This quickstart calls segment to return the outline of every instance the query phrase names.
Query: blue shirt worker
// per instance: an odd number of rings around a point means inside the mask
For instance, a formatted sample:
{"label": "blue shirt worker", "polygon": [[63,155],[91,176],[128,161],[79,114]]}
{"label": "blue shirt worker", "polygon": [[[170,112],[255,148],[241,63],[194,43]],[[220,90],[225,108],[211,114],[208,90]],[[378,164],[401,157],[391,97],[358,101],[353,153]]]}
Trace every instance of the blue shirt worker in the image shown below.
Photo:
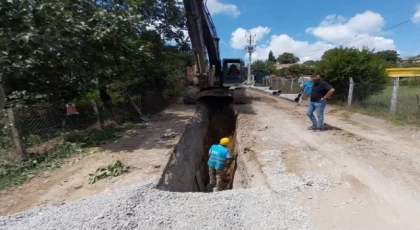
{"label": "blue shirt worker", "polygon": [[303,100],[307,100],[309,103],[309,101],[313,86],[314,83],[313,83],[312,79],[305,81],[303,87],[302,91],[300,92],[301,96],[298,103],[299,105],[301,104]]}
{"label": "blue shirt worker", "polygon": [[227,160],[231,159],[232,157],[230,152],[227,146],[230,142],[230,138],[225,137],[221,139],[219,144],[217,146],[216,144],[212,145],[209,151],[209,159],[208,161],[210,182],[210,186],[214,188],[214,191],[218,191],[222,190],[222,185],[223,185],[222,181],[224,170]]}

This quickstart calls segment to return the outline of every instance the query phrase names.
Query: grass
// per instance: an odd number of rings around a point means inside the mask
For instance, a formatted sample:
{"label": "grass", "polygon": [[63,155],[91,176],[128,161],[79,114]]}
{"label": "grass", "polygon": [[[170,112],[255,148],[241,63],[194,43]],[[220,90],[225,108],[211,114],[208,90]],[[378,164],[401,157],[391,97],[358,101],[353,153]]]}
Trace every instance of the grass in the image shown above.
{"label": "grass", "polygon": [[[420,95],[420,86],[412,85],[402,85],[399,87],[399,91],[397,103],[397,110],[394,116],[390,114],[390,110],[392,94],[393,86],[386,86],[383,91],[375,95],[371,96],[367,99],[354,104],[352,107],[355,111],[363,113],[367,115],[379,116],[385,118],[390,119],[399,124],[416,124],[420,125],[420,109],[417,100],[416,95]],[[356,94],[356,87],[354,92]]]}
{"label": "grass", "polygon": [[51,170],[60,167],[64,159],[77,154],[81,154],[85,153],[85,148],[98,146],[110,140],[116,139],[122,136],[122,132],[133,126],[130,124],[121,126],[110,128],[99,131],[99,130],[88,133],[80,134],[74,134],[69,136],[66,141],[59,145],[51,152],[40,155],[32,156],[27,160],[23,161],[10,161],[4,160],[0,162],[0,190],[2,190],[12,186],[19,185],[36,176],[46,170]]}

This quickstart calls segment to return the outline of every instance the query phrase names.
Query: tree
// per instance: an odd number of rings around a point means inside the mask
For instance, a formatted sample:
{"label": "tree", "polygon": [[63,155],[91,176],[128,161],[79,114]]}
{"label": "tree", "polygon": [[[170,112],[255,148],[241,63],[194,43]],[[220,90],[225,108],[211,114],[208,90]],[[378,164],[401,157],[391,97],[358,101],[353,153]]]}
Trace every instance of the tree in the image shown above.
{"label": "tree", "polygon": [[272,51],[270,50],[268,57],[268,61],[271,62],[276,63],[276,59]]}
{"label": "tree", "polygon": [[258,60],[254,62],[253,62],[251,66],[252,71],[253,70],[257,70],[267,72],[269,74],[273,74],[276,70],[275,64],[273,62],[267,61]]}
{"label": "tree", "polygon": [[[348,93],[348,86],[349,78],[352,77],[355,83],[360,83],[354,94],[354,99],[358,100],[362,100],[372,95],[381,91],[383,83],[385,83],[387,79],[386,70],[385,72],[386,63],[384,60],[370,50],[364,49],[360,50],[355,48],[337,48],[326,51],[323,55],[320,61],[316,63],[317,70],[322,76],[326,80],[336,89],[335,98],[345,98]],[[369,84],[375,84],[375,87],[365,87]]]}
{"label": "tree", "polygon": [[390,63],[391,63],[395,64],[399,59],[399,54],[394,50],[386,50],[384,51],[380,51],[375,54],[379,56],[379,57]]}
{"label": "tree", "polygon": [[285,69],[287,69],[287,72],[292,75],[296,77],[300,76],[301,75],[310,75],[315,73],[315,67],[311,66],[309,66],[302,64],[294,64],[286,68],[282,68]]}
{"label": "tree", "polygon": [[278,56],[277,61],[281,64],[292,64],[296,63],[300,61],[301,60],[292,53],[291,53],[286,52]]}
{"label": "tree", "polygon": [[315,61],[311,60],[307,60],[309,61],[305,61],[303,64],[305,65],[312,66],[315,64]]}
{"label": "tree", "polygon": [[191,62],[192,54],[181,31],[186,28],[183,13],[177,0],[158,1],[136,0],[75,0],[71,1],[53,0],[17,0],[13,1],[0,1],[0,22],[2,26],[2,35],[0,39],[0,79],[8,95],[14,94],[19,103],[31,104],[44,102],[61,106],[65,103],[75,100],[92,91],[100,89],[101,95],[110,101],[108,90],[122,92],[130,91],[138,93],[144,89],[161,91],[176,83],[180,73],[185,72],[185,66]]}

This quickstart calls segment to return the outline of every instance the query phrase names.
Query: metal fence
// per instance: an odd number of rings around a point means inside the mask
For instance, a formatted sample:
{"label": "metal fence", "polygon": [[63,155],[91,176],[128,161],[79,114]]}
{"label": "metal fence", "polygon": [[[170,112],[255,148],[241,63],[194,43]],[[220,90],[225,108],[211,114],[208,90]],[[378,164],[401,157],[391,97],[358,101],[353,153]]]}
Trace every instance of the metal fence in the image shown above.
{"label": "metal fence", "polygon": [[[395,120],[408,123],[415,123],[420,124],[420,78],[409,77],[405,78],[390,78],[388,82],[383,84],[371,83],[353,83],[352,78],[347,81],[333,84],[337,91],[330,100],[333,104],[345,106],[355,109],[362,110],[362,112],[369,114],[383,116],[392,116]],[[273,90],[282,90],[282,94],[298,94],[301,90],[303,81],[296,79],[274,78],[265,78],[262,85],[272,87]]]}
{"label": "metal fence", "polygon": [[[139,121],[140,117],[137,108],[144,112],[150,112],[158,110],[164,106],[166,102],[163,98],[160,93],[152,92],[141,95],[130,96],[130,100],[124,100],[112,103],[112,106],[106,105],[98,101],[91,101],[90,103],[76,104],[75,107],[78,113],[69,115],[66,106],[54,107],[56,106],[25,106],[10,108],[0,112],[0,157],[5,157],[12,158],[42,151],[46,151],[62,141],[64,137],[75,132],[93,130],[102,127],[111,121],[117,124],[121,124],[128,121]],[[153,101],[153,103],[148,102]]]}
{"label": "metal fence", "polygon": [[420,84],[415,82],[416,78],[409,78],[412,80],[406,79],[400,80],[395,78],[394,83],[384,84],[362,84],[354,83],[353,86],[352,100],[347,102],[347,106],[357,109],[361,109],[368,114],[386,116],[391,116],[398,121],[409,123],[420,123]]}
{"label": "metal fence", "polygon": [[274,90],[281,90],[283,94],[296,94],[300,92],[302,86],[302,82],[297,79],[274,78],[264,78],[263,81],[263,85],[269,87],[270,87]]}

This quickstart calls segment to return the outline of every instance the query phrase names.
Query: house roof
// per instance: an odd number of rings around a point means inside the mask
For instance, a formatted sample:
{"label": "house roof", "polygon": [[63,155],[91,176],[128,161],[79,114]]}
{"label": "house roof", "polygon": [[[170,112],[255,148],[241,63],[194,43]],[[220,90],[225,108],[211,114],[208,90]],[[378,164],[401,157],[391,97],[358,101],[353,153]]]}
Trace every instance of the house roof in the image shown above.
{"label": "house roof", "polygon": [[276,68],[279,68],[277,69],[281,68],[285,68],[290,66],[293,64],[276,64],[276,66],[275,64]]}

